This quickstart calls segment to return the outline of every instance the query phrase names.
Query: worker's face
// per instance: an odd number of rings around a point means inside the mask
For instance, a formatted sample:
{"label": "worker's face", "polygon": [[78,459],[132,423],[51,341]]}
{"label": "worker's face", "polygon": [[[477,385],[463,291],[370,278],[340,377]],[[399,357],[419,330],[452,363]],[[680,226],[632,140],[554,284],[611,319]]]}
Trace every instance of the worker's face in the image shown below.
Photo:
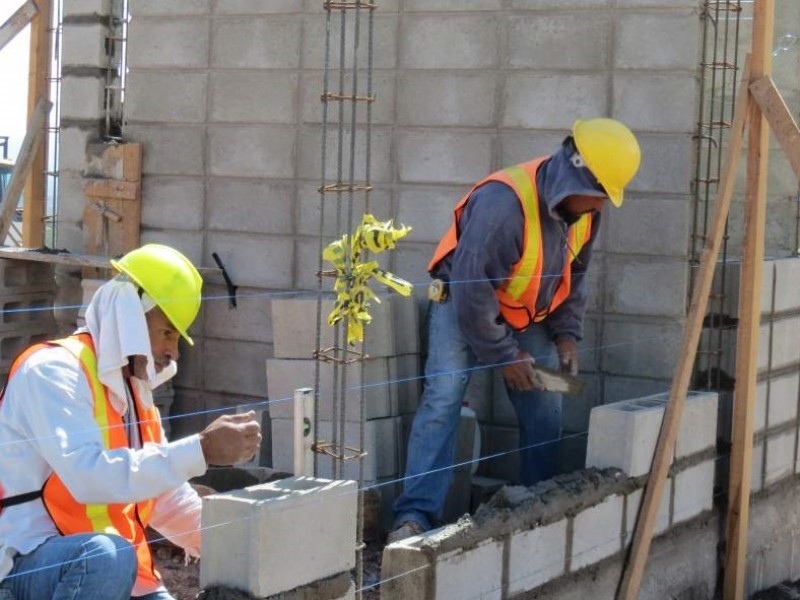
{"label": "worker's face", "polygon": [[155,307],[146,314],[146,318],[147,322],[152,354],[154,359],[156,372],[160,372],[169,364],[170,360],[177,361],[179,357],[178,343],[181,334],[174,328],[169,320],[159,308]]}
{"label": "worker's face", "polygon": [[584,195],[572,195],[566,197],[560,204],[560,208],[574,216],[578,216],[595,211],[600,211],[603,207],[606,201],[606,197],[600,197]]}

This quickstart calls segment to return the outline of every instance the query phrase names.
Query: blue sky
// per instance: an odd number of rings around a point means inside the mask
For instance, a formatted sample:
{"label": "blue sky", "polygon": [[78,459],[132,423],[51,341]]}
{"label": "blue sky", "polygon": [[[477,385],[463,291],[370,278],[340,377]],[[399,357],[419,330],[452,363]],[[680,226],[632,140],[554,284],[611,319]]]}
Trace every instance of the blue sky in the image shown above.
{"label": "blue sky", "polygon": [[[15,158],[24,137],[27,108],[27,87],[29,39],[29,26],[0,51],[0,136],[9,136],[9,158]],[[0,0],[0,23],[4,23],[15,11],[21,4],[21,0]]]}

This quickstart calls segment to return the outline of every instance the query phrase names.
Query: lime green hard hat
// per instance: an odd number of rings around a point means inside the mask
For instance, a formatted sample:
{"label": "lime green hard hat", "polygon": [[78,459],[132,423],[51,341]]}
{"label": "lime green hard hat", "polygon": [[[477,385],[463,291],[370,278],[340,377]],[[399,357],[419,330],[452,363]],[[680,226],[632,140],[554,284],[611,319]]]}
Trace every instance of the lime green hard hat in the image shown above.
{"label": "lime green hard hat", "polygon": [[180,252],[168,246],[159,244],[147,244],[126,254],[118,260],[110,260],[112,266],[127,276],[145,291],[190,345],[195,345],[187,332],[199,312],[201,301],[202,278],[192,263]]}
{"label": "lime green hard hat", "polygon": [[575,144],[586,165],[605,190],[614,206],[619,207],[623,204],[624,188],[637,173],[641,160],[640,147],[635,136],[627,126],[616,120],[605,118],[595,118],[583,120],[577,120],[572,127]]}

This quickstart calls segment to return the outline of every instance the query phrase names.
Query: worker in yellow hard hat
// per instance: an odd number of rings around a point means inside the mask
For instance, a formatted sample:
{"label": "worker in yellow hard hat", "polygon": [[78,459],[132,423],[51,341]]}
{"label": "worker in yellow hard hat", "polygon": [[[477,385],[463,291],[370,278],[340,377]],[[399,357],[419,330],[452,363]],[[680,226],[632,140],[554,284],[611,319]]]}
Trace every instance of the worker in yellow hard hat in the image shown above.
{"label": "worker in yellow hard hat", "polygon": [[560,148],[551,155],[500,170],[477,183],[456,206],[452,223],[440,242],[428,267],[431,274],[428,354],[423,395],[409,437],[404,491],[395,504],[395,528],[387,539],[391,543],[433,527],[441,516],[451,477],[457,425],[471,370],[477,363],[500,368],[519,423],[520,468],[519,482],[529,486],[556,473],[556,444],[561,428],[561,395],[543,390],[531,365],[535,363],[577,375],[579,368],[578,347],[588,295],[585,275],[606,202],[622,207],[625,190],[640,166],[640,150],[635,135],[621,122],[606,118],[577,120]]}
{"label": "worker in yellow hard hat", "polygon": [[196,557],[200,551],[200,498],[187,481],[206,472],[207,464],[230,465],[254,456],[262,438],[254,412],[220,417],[200,433],[173,442],[166,439],[151,390],[176,373],[180,337],[192,344],[188,331],[201,306],[202,279],[193,264],[177,250],[160,244],[147,244],[111,263],[120,274],[97,289],[86,311],[86,326],[67,338],[33,345],[14,360],[0,403],[0,478],[3,487],[0,502],[0,588],[19,600],[59,597],[122,600],[140,596],[169,598],[153,563],[144,530],[149,525]]}

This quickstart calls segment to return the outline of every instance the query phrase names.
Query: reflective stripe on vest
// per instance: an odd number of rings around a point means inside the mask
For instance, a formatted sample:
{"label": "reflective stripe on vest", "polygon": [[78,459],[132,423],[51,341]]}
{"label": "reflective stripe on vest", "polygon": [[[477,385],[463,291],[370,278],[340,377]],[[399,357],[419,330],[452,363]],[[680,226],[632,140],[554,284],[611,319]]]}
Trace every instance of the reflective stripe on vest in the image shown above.
{"label": "reflective stripe on vest", "polygon": [[495,289],[503,318],[514,329],[522,331],[533,322],[539,322],[558,307],[569,295],[571,284],[571,263],[591,237],[591,214],[584,214],[569,228],[567,256],[556,291],[546,311],[540,314],[536,313],[536,302],[540,286],[544,261],[539,202],[536,186],[536,173],[546,156],[496,172],[478,183],[459,202],[454,211],[454,221],[440,242],[427,269],[432,272],[438,263],[455,249],[458,239],[458,224],[462,211],[474,191],[481,186],[492,181],[502,182],[513,189],[521,205],[524,217],[523,248],[519,261],[513,266],[507,282]]}
{"label": "reflective stripe on vest", "polygon": [[[130,542],[136,551],[138,563],[137,584],[152,586],[160,583],[160,577],[155,570],[145,533],[154,502],[150,500],[132,504],[84,504],[77,501],[57,475],[53,472],[43,486],[42,500],[53,522],[62,535],[93,532],[119,535]],[[34,352],[45,347],[62,346],[77,358],[92,390],[94,419],[101,435],[104,449],[109,450],[129,447],[124,423],[121,417],[112,407],[105,387],[98,379],[96,356],[91,335],[79,334],[72,337],[36,345],[28,349],[15,360],[9,375],[9,381],[24,361]],[[150,442],[158,443],[162,442],[159,413],[156,408],[145,409],[135,387],[131,385],[136,413],[130,417],[137,419],[142,444]]]}

